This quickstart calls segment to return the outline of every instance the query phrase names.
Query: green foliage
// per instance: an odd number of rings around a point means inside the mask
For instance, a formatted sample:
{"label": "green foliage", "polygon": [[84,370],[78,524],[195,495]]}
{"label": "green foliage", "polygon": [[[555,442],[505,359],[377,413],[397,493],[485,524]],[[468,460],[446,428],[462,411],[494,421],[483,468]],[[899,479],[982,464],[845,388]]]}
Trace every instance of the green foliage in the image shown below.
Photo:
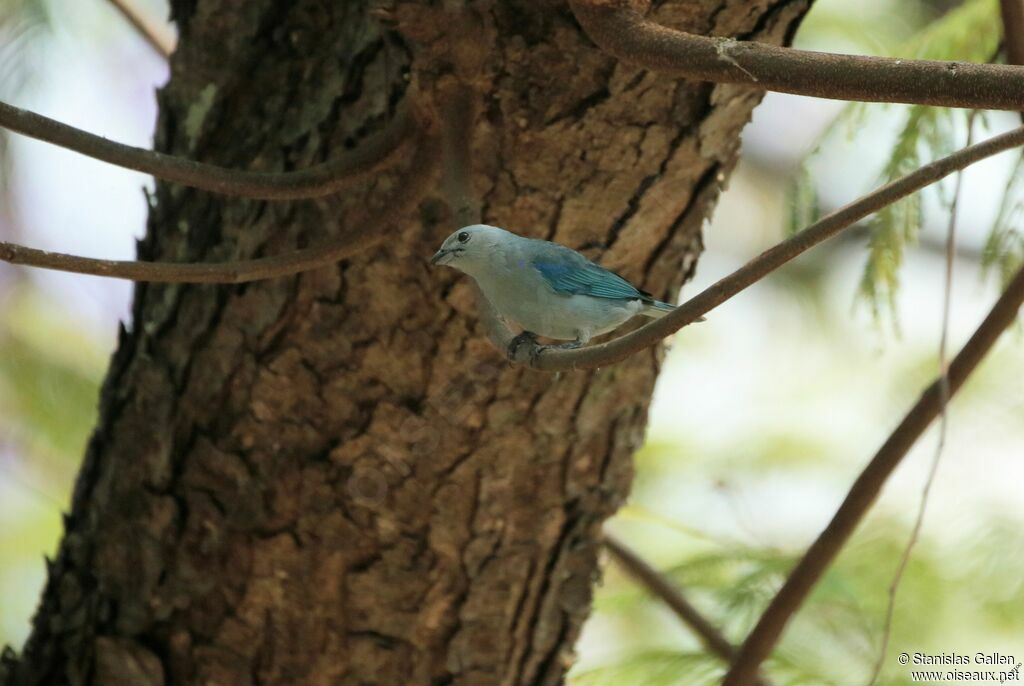
{"label": "green foliage", "polygon": [[[877,213],[871,225],[868,256],[860,284],[860,293],[872,307],[877,318],[885,307],[895,317],[895,298],[899,285],[899,274],[906,246],[916,243],[922,220],[921,195],[916,194],[889,206]],[[970,0],[929,26],[909,42],[900,53],[923,59],[987,62],[994,58],[999,45],[1001,24],[997,0]],[[951,153],[956,146],[955,117],[964,113],[946,108],[911,106],[882,172],[882,181],[887,183],[911,172],[928,161]],[[948,207],[950,199],[940,197]]]}
{"label": "green foliage", "polygon": [[[935,11],[935,4],[930,0],[899,0],[898,12],[894,12],[893,4],[883,2],[867,2],[852,6],[845,0],[816,0],[811,12],[807,14],[795,39],[797,47],[811,49],[825,49],[845,52],[849,51],[846,45],[852,45],[873,54],[881,54],[887,52],[887,47],[905,42]],[[900,20],[894,21],[894,14]]]}
{"label": "green foliage", "polygon": [[0,449],[0,518],[5,524],[0,530],[0,594],[5,612],[0,613],[0,644],[21,645],[44,573],[41,551],[52,551],[61,531],[61,511],[66,505],[73,477],[95,418],[99,381],[105,359],[94,342],[82,334],[67,312],[59,312],[52,303],[21,289],[14,293],[5,293],[0,309]]}
{"label": "green foliage", "polygon": [[802,164],[794,175],[787,191],[787,206],[789,210],[787,221],[787,236],[793,235],[802,229],[817,221],[821,216],[821,209],[816,186],[810,170],[807,164]]}
{"label": "green foliage", "polygon": [[7,95],[17,92],[26,85],[35,71],[34,66],[38,53],[36,46],[51,26],[52,19],[46,0],[4,0],[0,5],[0,94]]}
{"label": "green foliage", "polygon": [[83,446],[83,439],[92,424],[97,390],[96,381],[73,368],[52,359],[24,340],[14,336],[0,337],[0,383],[5,388],[0,396],[0,409],[5,417],[5,431],[17,432],[25,441],[32,452],[48,452],[64,456],[79,455]]}
{"label": "green foliage", "polygon": [[[0,330],[0,432],[16,442],[31,454],[77,461],[81,455],[85,440],[94,420],[99,378],[102,361],[99,355],[88,353],[94,344],[60,322],[44,319],[34,311],[33,300],[12,298],[12,303],[6,313],[4,330]],[[59,339],[76,350],[63,357],[51,343]]]}
{"label": "green foliage", "polygon": [[963,4],[953,9],[915,34],[905,45],[900,54],[922,59],[947,60],[960,60],[976,62],[988,62],[995,59],[1001,37],[1001,18],[998,0],[966,0]]}
{"label": "green foliage", "polygon": [[[1020,612],[1024,586],[1019,570],[1024,558],[1024,532],[1011,521],[997,515],[981,521],[979,529],[951,540],[949,532],[926,533],[912,557],[899,590],[889,655],[910,647],[921,650],[950,650],[949,620],[953,617],[964,636],[982,637],[996,645],[999,638],[1024,635],[1024,617]],[[766,672],[776,684],[863,684],[877,658],[891,579],[910,532],[908,522],[876,516],[858,533],[827,572],[785,634],[781,646],[766,665]],[[795,552],[731,542],[685,554],[682,560],[662,570],[706,616],[736,644],[747,634],[798,558]],[[662,634],[647,631],[648,648],[642,646],[623,660],[573,675],[573,686],[598,686],[604,684],[716,684],[724,665],[709,653],[665,649]],[[631,622],[628,615],[661,604],[624,575],[610,573],[597,598],[596,610],[608,619],[610,609],[634,632],[637,626],[650,626],[650,615]],[[889,659],[880,684],[900,683],[907,673]]]}
{"label": "green foliage", "polygon": [[748,631],[781,585],[788,571],[796,561],[794,554],[773,549],[762,549],[731,544],[712,552],[694,555],[682,563],[668,570],[667,574],[682,586],[698,592],[709,593],[717,608],[716,615],[730,618],[726,630],[734,629],[735,636],[742,636]]}
{"label": "green foliage", "polygon": [[1024,233],[1021,228],[1021,222],[1024,217],[1024,180],[1021,175],[1024,170],[1024,152],[1019,152],[1007,183],[997,215],[983,249],[982,264],[986,272],[996,269],[1004,286],[1024,262]]}
{"label": "green foliage", "polygon": [[572,678],[573,686],[618,686],[629,685],[660,686],[711,686],[718,683],[725,671],[721,662],[703,652],[690,652],[663,650],[650,650],[630,657],[613,665],[591,669]]}
{"label": "green foliage", "polygon": [[[788,545],[775,547],[759,542],[766,532],[740,507],[731,513],[724,496],[704,518],[694,513],[691,524],[663,515],[695,492],[703,505],[719,479],[741,482],[810,478],[828,490],[836,471],[822,479],[821,470],[841,468],[844,487],[852,473],[840,457],[844,444],[861,443],[858,435],[821,437],[808,422],[764,427],[746,418],[726,417],[737,429],[702,441],[686,433],[682,447],[652,441],[640,453],[631,501],[614,526],[628,529],[626,540],[669,578],[698,609],[734,643],[740,643],[765,608],[814,534]],[[896,595],[893,627],[878,686],[906,683],[909,673],[894,660],[900,650],[939,652],[1010,644],[1023,634],[1024,536],[1019,523],[1003,513],[970,512],[977,530],[951,531],[926,523]],[[764,670],[774,684],[865,684],[878,658],[893,575],[910,533],[916,497],[870,515],[794,617]],[[651,627],[674,619],[660,601],[611,564],[594,602],[601,633],[624,659],[596,667],[585,665],[569,676],[571,685],[717,683],[724,663],[707,653],[705,662],[695,662],[697,640],[681,622],[679,637]],[[891,313],[906,249],[917,241],[924,208],[920,197],[912,197],[881,212],[870,224],[867,261],[859,291],[877,314]],[[995,56],[1001,26],[996,0],[967,0],[897,51],[902,56],[986,62]],[[881,182],[888,182],[963,144],[965,112],[938,108],[892,106],[887,113],[897,117],[893,142],[880,168]],[[1013,428],[1020,425],[1019,364],[1009,351],[996,351],[957,400],[954,417],[984,412],[987,427],[1000,418]],[[1023,261],[1024,156],[1020,156],[1009,183],[984,256],[986,266],[1005,275]],[[907,355],[877,394],[881,403],[925,384],[935,375],[934,349],[930,346]],[[791,228],[805,226],[818,218],[818,199],[806,165],[791,191]],[[861,129],[874,108],[854,105],[846,109],[837,126]],[[848,378],[828,369],[820,383],[839,389]],[[798,381],[774,390],[772,401],[785,404],[790,385],[807,394]],[[758,411],[756,395],[737,404],[737,413]],[[950,184],[930,188],[948,208]],[[750,509],[758,515],[772,504],[769,498]],[[693,512],[693,504],[679,504],[677,512]],[[722,531],[747,532],[746,539]],[[788,498],[801,489],[785,488]],[[802,337],[794,345],[809,345]]]}
{"label": "green foliage", "polygon": [[[886,304],[894,311],[895,297],[899,284],[899,270],[903,260],[905,245],[916,241],[921,221],[921,198],[919,194],[914,194],[898,202],[888,205],[875,215],[871,228],[869,242],[869,254],[860,284],[860,292],[872,305],[877,316],[881,304]],[[921,140],[923,132],[934,127],[939,119],[936,108],[913,107],[906,124],[899,135],[883,171],[884,180],[888,182],[906,174],[921,166]]]}
{"label": "green foliage", "polygon": [[26,484],[19,474],[12,473],[6,464],[0,462],[0,496],[4,501],[0,508],[4,525],[0,530],[0,594],[3,598],[0,615],[0,650],[5,645],[20,646],[28,631],[28,621],[38,601],[38,589],[45,573],[42,551],[52,556],[62,529],[62,522],[58,505],[50,500],[50,496]]}
{"label": "green foliage", "polygon": [[957,576],[963,580],[968,590],[968,602],[978,608],[981,619],[998,631],[1019,632],[1024,594],[1024,575],[1008,572],[1008,567],[1024,568],[1024,533],[1018,523],[1007,519],[1001,514],[997,514],[973,537],[959,561]]}
{"label": "green foliage", "polygon": [[[916,243],[922,220],[921,194],[915,194],[880,211],[869,223],[868,254],[859,287],[859,294],[871,307],[877,319],[887,312],[896,325],[895,297],[899,288],[899,276],[906,248]],[[967,0],[962,5],[952,10],[919,32],[896,51],[899,55],[922,59],[988,62],[996,57],[1001,37],[1001,25],[998,0]],[[964,117],[963,111],[937,107],[912,106],[903,108],[905,115],[880,175],[882,183],[888,183],[934,159],[949,154],[963,142],[958,137],[957,117]],[[986,265],[997,268],[1004,277],[1024,260],[1024,239],[1014,223],[1019,221],[1022,212],[1016,180],[1012,179],[1003,200],[1004,210],[994,225],[985,250]],[[790,230],[794,231],[818,218],[817,199],[806,162],[794,180],[790,195],[791,209]],[[855,103],[847,108],[821,139],[826,140],[841,123],[851,131],[858,130],[868,111],[867,105]],[[951,199],[942,195],[942,187],[937,185],[932,188],[947,207]]]}

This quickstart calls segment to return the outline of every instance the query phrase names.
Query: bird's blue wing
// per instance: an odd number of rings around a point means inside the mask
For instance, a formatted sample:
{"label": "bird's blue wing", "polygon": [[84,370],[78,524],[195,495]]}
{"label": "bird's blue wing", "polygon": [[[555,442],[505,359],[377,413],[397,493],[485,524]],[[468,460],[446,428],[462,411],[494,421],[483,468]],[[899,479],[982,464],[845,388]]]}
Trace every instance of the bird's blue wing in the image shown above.
{"label": "bird's blue wing", "polygon": [[566,295],[580,294],[609,299],[650,299],[649,295],[639,290],[623,278],[591,262],[579,254],[561,246],[553,246],[561,249],[553,252],[549,255],[538,256],[531,260],[531,265],[536,269],[555,292]]}

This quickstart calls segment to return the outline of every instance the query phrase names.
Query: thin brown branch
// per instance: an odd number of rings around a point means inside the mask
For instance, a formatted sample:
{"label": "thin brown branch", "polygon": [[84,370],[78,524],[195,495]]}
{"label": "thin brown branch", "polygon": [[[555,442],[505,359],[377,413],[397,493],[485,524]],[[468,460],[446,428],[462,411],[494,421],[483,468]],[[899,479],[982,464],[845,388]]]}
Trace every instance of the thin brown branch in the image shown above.
{"label": "thin brown branch", "polygon": [[[627,546],[610,534],[604,533],[604,545],[612,557],[626,572],[668,606],[682,622],[691,628],[708,651],[729,663],[733,660],[736,650],[723,634],[692,605],[675,585]],[[760,677],[757,682],[758,686],[770,686],[770,682]]]}
{"label": "thin brown branch", "polygon": [[[1004,30],[1004,43],[1006,50],[1008,63],[1014,65],[1024,65],[1024,0],[1000,0],[1001,13]],[[1024,106],[1018,109],[1024,110]]]}
{"label": "thin brown branch", "polygon": [[653,70],[702,81],[745,84],[768,90],[825,98],[854,101],[907,103],[985,109],[1024,110],[1024,69],[1016,66],[885,58],[825,53],[784,48],[762,43],[696,35],[667,28],[645,18],[641,12],[649,6],[648,0],[570,0],[570,4],[583,29],[600,48],[619,59]]}
{"label": "thin brown branch", "polygon": [[157,54],[167,60],[173,51],[173,39],[168,35],[169,31],[160,31],[147,19],[127,0],[108,0],[111,4]]}
{"label": "thin brown branch", "polygon": [[176,283],[216,283],[233,284],[292,275],[332,264],[352,256],[381,242],[389,234],[383,229],[410,211],[430,189],[440,158],[437,135],[423,134],[404,178],[384,204],[384,210],[360,224],[359,228],[315,246],[276,256],[220,263],[177,263],[104,260],[38,250],[0,241],[0,261],[68,272],[141,281]]}
{"label": "thin brown branch", "polygon": [[[792,237],[773,247],[679,306],[673,312],[630,333],[607,342],[576,350],[537,350],[536,346],[524,345],[519,347],[515,361],[543,371],[552,372],[594,368],[614,363],[655,344],[700,317],[813,247],[884,207],[982,159],[1024,144],[1024,126],[963,149],[926,165],[833,212]],[[496,340],[494,344],[502,350],[509,340]]]}
{"label": "thin brown branch", "polygon": [[[722,686],[746,686],[754,682],[759,665],[769,656],[791,617],[805,601],[813,587],[847,541],[876,498],[885,482],[913,444],[943,409],[944,383],[941,375],[924,392],[918,401],[892,433],[858,477],[832,519],[794,568],[740,649]],[[1024,300],[1024,267],[1014,277],[982,323],[950,364],[948,374],[948,394],[952,398],[1004,331],[1013,323]]]}
{"label": "thin brown branch", "polygon": [[[963,182],[964,172],[960,171],[956,177],[952,200],[950,204],[945,249],[944,282],[938,359],[940,374],[940,415],[939,434],[930,468],[923,487],[914,523],[910,534],[898,562],[888,589],[886,610],[879,653],[867,686],[874,686],[881,673],[888,650],[895,614],[896,596],[912,553],[920,537],[931,491],[945,446],[948,432],[948,417],[947,408],[950,398],[948,368],[948,343],[956,247],[956,226]],[[974,121],[978,110],[968,113],[966,145],[971,145],[973,139]]]}
{"label": "thin brown branch", "polygon": [[395,159],[404,142],[412,138],[418,123],[418,114],[409,103],[403,103],[390,123],[379,133],[371,137],[356,149],[339,154],[336,159],[306,169],[289,172],[266,172],[234,170],[197,162],[154,151],[117,143],[53,120],[41,115],[0,102],[0,126],[30,137],[59,146],[108,163],[149,174],[157,178],[212,192],[265,200],[290,200],[320,197],[332,194],[386,165]]}

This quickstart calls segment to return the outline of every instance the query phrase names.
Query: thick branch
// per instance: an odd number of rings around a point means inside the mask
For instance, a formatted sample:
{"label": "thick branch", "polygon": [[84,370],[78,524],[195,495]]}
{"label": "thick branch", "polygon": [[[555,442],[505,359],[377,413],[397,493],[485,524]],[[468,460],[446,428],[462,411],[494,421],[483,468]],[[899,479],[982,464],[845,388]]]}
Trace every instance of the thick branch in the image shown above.
{"label": "thick branch", "polygon": [[417,127],[417,118],[410,105],[403,102],[393,120],[382,131],[366,141],[355,150],[342,153],[336,159],[302,170],[287,172],[264,172],[233,170],[180,158],[162,153],[117,143],[37,114],[0,102],[0,126],[108,163],[149,174],[157,178],[212,192],[265,200],[289,200],[319,197],[333,194],[394,160],[403,142],[411,138]]}
{"label": "thick branch", "polygon": [[[679,306],[671,313],[628,334],[604,343],[576,350],[537,350],[534,346],[524,345],[517,350],[516,361],[548,372],[595,368],[618,362],[643,349],[656,344],[662,339],[698,319],[711,310],[813,247],[879,210],[943,178],[980,160],[1024,143],[1024,127],[1020,127],[934,161],[833,212],[789,239],[773,247]],[[509,341],[495,341],[499,349]]]}
{"label": "thick branch", "polygon": [[[829,524],[797,564],[740,649],[731,669],[723,682],[723,686],[743,686],[753,683],[759,666],[772,650],[789,620],[806,599],[815,584],[852,534],[858,524],[875,500],[886,480],[915,442],[943,408],[943,381],[941,377],[932,383],[879,450],[857,479]],[[988,315],[950,365],[948,373],[948,392],[950,397],[956,393],[1006,328],[1012,324],[1024,300],[1024,267],[1015,276]]]}
{"label": "thick branch", "polygon": [[255,259],[220,263],[196,263],[186,264],[163,262],[118,261],[97,259],[38,250],[0,241],[0,261],[61,271],[140,281],[176,283],[219,283],[232,284],[292,275],[332,264],[352,256],[377,244],[389,235],[384,229],[414,207],[430,189],[440,157],[437,135],[423,135],[403,180],[384,204],[384,209],[377,215],[369,218],[357,229],[318,245],[281,255]]}
{"label": "thick branch", "polygon": [[[685,624],[695,632],[707,650],[730,663],[733,659],[737,651],[720,631],[693,606],[671,582],[628,547],[611,535],[605,533],[604,544],[609,553],[624,570],[668,606],[679,618]],[[756,683],[760,686],[769,686],[769,682],[761,677]]]}
{"label": "thick branch", "polygon": [[169,58],[173,50],[172,41],[166,36],[166,32],[161,32],[145,18],[140,13],[128,0],[108,0],[123,17],[136,31],[156,53],[165,59]]}
{"label": "thick branch", "polygon": [[886,58],[824,53],[783,48],[761,43],[700,36],[666,28],[646,19],[637,8],[646,8],[649,3],[635,0],[570,0],[570,4],[584,30],[600,48],[620,59],[650,69],[703,81],[747,84],[768,90],[833,99],[874,102],[890,102],[1000,110],[1024,110],[1024,68],[1013,66]]}

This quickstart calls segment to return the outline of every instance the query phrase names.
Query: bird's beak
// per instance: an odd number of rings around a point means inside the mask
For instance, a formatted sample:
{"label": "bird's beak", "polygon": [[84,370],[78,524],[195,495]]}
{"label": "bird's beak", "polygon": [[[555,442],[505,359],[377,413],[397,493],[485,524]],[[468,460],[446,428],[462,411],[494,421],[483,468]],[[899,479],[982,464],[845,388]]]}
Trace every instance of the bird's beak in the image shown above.
{"label": "bird's beak", "polygon": [[430,259],[430,263],[435,265],[439,263],[443,258],[449,254],[449,251],[443,249],[439,249]]}

